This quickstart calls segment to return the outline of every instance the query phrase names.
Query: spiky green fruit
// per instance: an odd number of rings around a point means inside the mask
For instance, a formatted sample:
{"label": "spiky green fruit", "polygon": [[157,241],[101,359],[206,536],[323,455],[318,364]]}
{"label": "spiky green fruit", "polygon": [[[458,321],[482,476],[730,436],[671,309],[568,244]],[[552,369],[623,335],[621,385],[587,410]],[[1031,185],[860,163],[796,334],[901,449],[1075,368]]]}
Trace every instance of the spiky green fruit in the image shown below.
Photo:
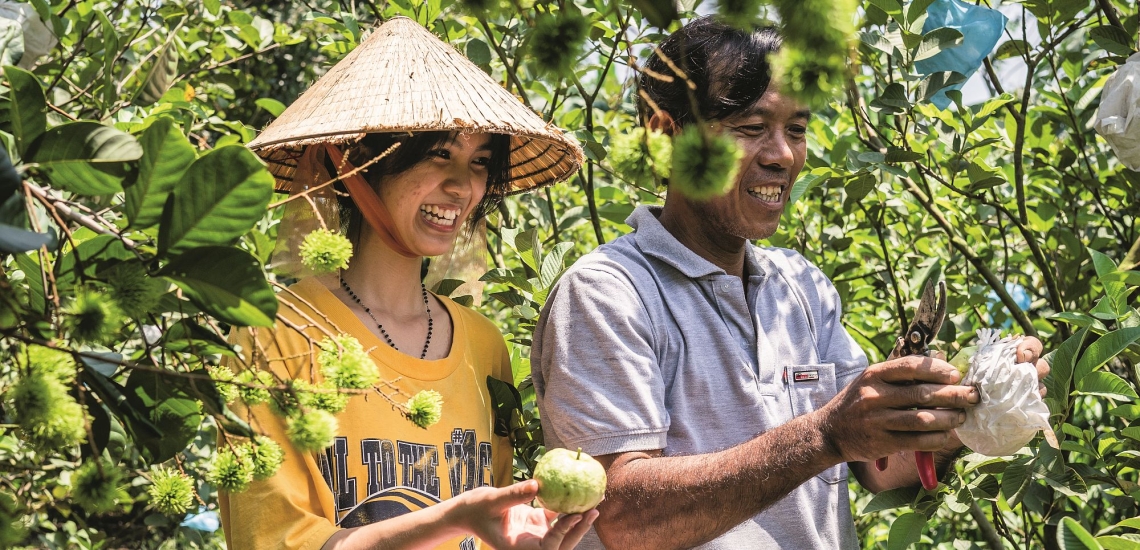
{"label": "spiky green fruit", "polygon": [[182,472],[169,468],[159,467],[152,472],[152,484],[147,489],[151,505],[156,510],[163,514],[177,516],[184,514],[193,506],[195,493],[193,480]]}
{"label": "spiky green fruit", "polygon": [[26,359],[26,364],[29,370],[43,373],[65,384],[70,384],[76,376],[76,365],[71,354],[60,350],[36,345],[29,345],[24,349],[24,353],[19,355]]}
{"label": "spiky green fruit", "polygon": [[19,426],[22,437],[39,452],[57,452],[71,448],[85,440],[85,410],[68,394],[66,386],[55,377],[40,371],[33,371],[19,378],[6,394],[12,405],[14,419]]}
{"label": "spiky green fruit", "polygon": [[246,443],[247,449],[246,455],[252,459],[253,479],[260,480],[268,478],[275,474],[284,460],[284,452],[279,444],[267,437],[259,436],[252,441]]}
{"label": "spiky green fruit", "polygon": [[167,286],[162,280],[149,276],[144,266],[138,262],[123,262],[107,270],[106,279],[110,287],[110,296],[119,309],[128,316],[135,319],[143,317],[155,307]]}
{"label": "spiky green fruit", "polygon": [[731,25],[743,30],[751,30],[758,25],[761,12],[761,6],[765,3],[760,0],[718,0],[717,5],[719,20],[729,25]]}
{"label": "spiky green fruit", "polygon": [[443,399],[440,393],[433,390],[422,390],[410,398],[406,405],[408,412],[408,417],[415,425],[426,429],[440,420],[442,413]]}
{"label": "spiky green fruit", "polygon": [[773,0],[784,26],[782,34],[784,40],[779,53],[772,58],[773,73],[785,92],[810,106],[817,107],[827,103],[842,86],[846,79],[849,44],[852,38],[856,36],[854,22],[858,4],[857,0]]}
{"label": "spiky green fruit", "polygon": [[556,13],[548,13],[537,15],[535,27],[530,38],[530,54],[540,69],[557,74],[566,74],[572,71],[589,26],[589,21],[574,10],[566,10]]}
{"label": "spiky green fruit", "polygon": [[287,420],[287,435],[295,447],[302,452],[318,452],[330,446],[333,442],[339,427],[337,420],[332,414],[322,410],[312,410],[302,414],[291,415]]}
{"label": "spiky green fruit", "polygon": [[267,371],[258,369],[247,369],[234,376],[234,381],[240,383],[236,387],[241,398],[249,407],[267,402],[271,399],[270,391],[266,388],[278,385],[276,381],[271,373]]}
{"label": "spiky green fruit", "polygon": [[66,321],[70,336],[75,341],[85,343],[103,343],[115,335],[121,327],[121,314],[114,302],[101,292],[90,288],[81,288],[71,302],[64,310]]}
{"label": "spiky green fruit", "polygon": [[352,243],[344,236],[326,229],[318,229],[306,235],[300,247],[301,260],[303,265],[318,275],[330,273],[347,268],[353,253]]}
{"label": "spiky green fruit", "polygon": [[240,392],[236,386],[228,382],[234,381],[235,376],[232,370],[227,366],[215,366],[209,365],[206,367],[208,373],[214,381],[219,395],[225,404],[230,404],[240,396]]}
{"label": "spiky green fruit", "polygon": [[240,492],[245,490],[254,477],[253,461],[247,457],[244,448],[239,446],[236,452],[227,447],[220,446],[206,467],[206,480],[223,490],[231,492]]}
{"label": "spiky green fruit", "polygon": [[318,355],[318,361],[325,379],[339,388],[364,389],[371,387],[379,381],[379,373],[374,363],[365,351],[357,339],[349,335],[341,334],[332,339],[326,338],[319,343],[320,351]]}
{"label": "spiky green fruit", "polygon": [[735,184],[743,152],[735,140],[727,135],[704,130],[702,126],[697,124],[690,124],[674,139],[670,185],[675,186],[686,196],[695,200],[706,200],[726,194]]}
{"label": "spiky green fruit", "polygon": [[27,530],[24,524],[21,511],[16,497],[6,491],[0,491],[0,548],[6,548],[14,546],[24,540],[27,535]]}
{"label": "spiky green fruit", "polygon": [[672,140],[662,132],[648,131],[639,127],[627,132],[614,135],[608,157],[615,172],[624,179],[633,183],[651,187],[655,182],[655,178],[669,178],[672,159]]}
{"label": "spiky green fruit", "polygon": [[342,413],[348,403],[350,394],[340,392],[336,386],[328,381],[315,385],[310,384],[302,380],[294,381],[294,388],[300,397],[300,405],[307,409],[319,409],[335,414]]}
{"label": "spiky green fruit", "polygon": [[88,512],[97,513],[107,512],[114,509],[119,499],[119,486],[122,482],[123,472],[108,461],[100,460],[89,460],[81,465],[72,477],[72,487],[71,496],[75,503]]}

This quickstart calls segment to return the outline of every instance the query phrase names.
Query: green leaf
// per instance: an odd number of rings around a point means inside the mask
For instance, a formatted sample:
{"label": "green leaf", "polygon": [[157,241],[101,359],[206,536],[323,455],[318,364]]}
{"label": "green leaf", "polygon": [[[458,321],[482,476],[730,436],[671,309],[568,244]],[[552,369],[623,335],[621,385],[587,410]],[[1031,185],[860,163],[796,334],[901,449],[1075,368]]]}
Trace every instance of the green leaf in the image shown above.
{"label": "green leaf", "polygon": [[651,24],[663,30],[668,28],[670,24],[678,18],[677,6],[673,0],[631,0],[631,4],[642,14],[646,17]]}
{"label": "green leaf", "polygon": [[[4,204],[22,188],[22,179],[14,166],[6,148],[0,145],[0,205]],[[11,223],[15,220],[5,218],[0,215],[0,223]]]}
{"label": "green leaf", "polygon": [[895,148],[889,148],[883,160],[888,163],[907,163],[920,161],[925,158],[923,154],[911,150]]}
{"label": "green leaf", "polygon": [[910,4],[907,8],[906,17],[906,21],[909,26],[927,13],[927,10],[934,0],[912,0]]}
{"label": "green leaf", "polygon": [[994,61],[999,60],[1026,55],[1030,48],[1029,44],[1025,40],[1015,39],[1004,42],[997,47],[994,54]]}
{"label": "green leaf", "polygon": [[157,55],[144,81],[132,101],[137,106],[148,106],[158,102],[171,87],[178,75],[178,63],[179,59],[178,52],[173,40],[168,40]]}
{"label": "green leaf", "polygon": [[1140,405],[1132,404],[1124,405],[1118,406],[1107,411],[1111,415],[1120,417],[1131,422],[1140,417]]}
{"label": "green leaf", "polygon": [[1106,550],[1140,550],[1140,537],[1133,534],[1131,538],[1127,535],[1123,536],[1110,535],[1096,537],[1096,541]]}
{"label": "green leaf", "polygon": [[166,200],[196,157],[195,150],[171,118],[161,117],[145,130],[140,139],[143,150],[137,178],[124,186],[125,194],[124,212],[133,228],[139,229],[152,226],[159,222]]}
{"label": "green leaf", "polygon": [[183,294],[204,311],[229,324],[240,326],[273,326],[278,303],[259,262],[250,254],[240,249],[220,246],[208,246],[189,250],[172,260],[160,273],[173,281],[183,290]]}
{"label": "green leaf", "polygon": [[1105,371],[1097,371],[1089,374],[1078,381],[1076,387],[1080,393],[1100,396],[1118,400],[1134,400],[1138,397],[1134,389],[1124,380],[1115,374]]}
{"label": "green leaf", "polygon": [[466,53],[469,60],[477,65],[482,66],[489,65],[491,61],[491,51],[487,43],[480,39],[476,38],[469,41],[466,46]]}
{"label": "green leaf", "polygon": [[539,272],[539,288],[545,289],[550,288],[558,277],[563,272],[564,266],[564,257],[567,252],[574,247],[574,242],[560,242],[552,247],[543,260],[541,268]]}
{"label": "green leaf", "polygon": [[40,136],[46,129],[46,101],[44,91],[40,82],[32,73],[13,66],[5,66],[3,70],[9,84],[9,113],[17,150],[22,155],[26,155],[29,148],[34,140]]}
{"label": "green leaf", "polygon": [[159,232],[159,249],[162,254],[175,254],[195,247],[228,244],[248,231],[261,219],[272,196],[274,179],[255,155],[244,147],[233,145],[214,149],[193,162],[172,194],[170,210],[164,213]]}
{"label": "green leaf", "polygon": [[38,164],[40,168],[46,171],[52,185],[80,195],[104,195],[122,191],[121,182],[125,173],[123,164],[138,160],[143,154],[142,148],[133,136],[112,127],[89,121],[79,121],[64,124],[45,131],[31,146],[27,155],[27,160]]}
{"label": "green leaf", "polygon": [[282,102],[272,98],[260,98],[255,101],[255,104],[270,113],[274,117],[278,117],[285,111],[286,107]]}
{"label": "green leaf", "polygon": [[117,99],[117,88],[114,78],[114,70],[119,48],[119,38],[115,26],[103,10],[94,10],[101,26],[104,47],[102,52],[104,81],[103,88],[103,109],[110,109]]}
{"label": "green leaf", "polygon": [[454,291],[465,283],[465,281],[456,279],[441,279],[432,290],[435,294],[450,297]]}
{"label": "green leaf", "polygon": [[202,419],[200,405],[194,397],[181,388],[183,380],[173,374],[167,375],[135,368],[128,378],[125,388],[125,392],[129,401],[135,409],[146,415],[162,434],[161,437],[136,439],[144,459],[151,463],[159,463],[167,461],[186,448],[196,435]]}
{"label": "green leaf", "polygon": [[1074,371],[1074,377],[1079,383],[1083,378],[1103,365],[1120,353],[1131,344],[1140,339],[1140,327],[1118,329],[1106,334],[1088,346],[1078,362]]}
{"label": "green leaf", "polygon": [[932,97],[945,88],[966,81],[965,76],[960,73],[951,71],[946,71],[942,72],[934,72],[924,78],[920,83],[916,92],[917,101],[929,101]]}
{"label": "green leaf", "polygon": [[1124,56],[1130,56],[1133,52],[1132,44],[1135,40],[1122,30],[1112,25],[1103,25],[1094,28],[1089,31],[1090,36],[1099,47],[1113,54]]}
{"label": "green leaf", "polygon": [[911,512],[898,516],[891,525],[888,537],[887,546],[888,550],[904,550],[920,540],[922,531],[928,520],[926,516],[915,512]]}
{"label": "green leaf", "polygon": [[847,197],[845,203],[849,201],[854,202],[860,201],[868,195],[875,187],[877,182],[875,176],[869,173],[866,173],[853,179],[846,184],[845,188],[847,192]]}
{"label": "green leaf", "polygon": [[1136,529],[1140,529],[1140,517],[1136,517],[1123,520],[1117,523],[1114,527],[1123,527]]}
{"label": "green leaf", "polygon": [[510,437],[512,425],[511,419],[514,413],[522,414],[522,399],[518,391],[512,384],[487,375],[487,384],[494,412],[494,434],[504,437]]}
{"label": "green leaf", "polygon": [[788,206],[793,205],[817,184],[827,179],[825,175],[819,174],[811,174],[809,173],[799,178],[793,185],[789,195]]}
{"label": "green leaf", "polygon": [[1058,525],[1057,532],[1057,542],[1061,550],[1103,550],[1103,548],[1089,532],[1077,521],[1070,517],[1064,517]]}
{"label": "green leaf", "polygon": [[960,44],[963,39],[962,33],[958,30],[947,27],[942,27],[933,30],[923,35],[922,40],[917,47],[913,61],[917,62],[927,59],[936,55],[944,49]]}
{"label": "green leaf", "polygon": [[903,487],[880,492],[876,494],[865,506],[860,512],[862,515],[911,505],[918,494],[919,489],[916,487]]}
{"label": "green leaf", "polygon": [[1076,360],[1076,355],[1080,350],[1089,331],[1089,327],[1083,327],[1065,341],[1054,351],[1045,356],[1051,367],[1050,373],[1043,381],[1047,388],[1047,394],[1046,401],[1049,405],[1051,413],[1055,415],[1067,410],[1068,397],[1070,392]]}
{"label": "green leaf", "polygon": [[140,445],[145,441],[160,439],[162,435],[161,431],[150,419],[146,411],[140,411],[128,397],[126,389],[85,363],[81,362],[82,371],[79,378],[121,422],[133,441]]}
{"label": "green leaf", "polygon": [[17,253],[36,250],[43,246],[52,244],[55,240],[54,235],[49,233],[40,233],[5,224],[0,223],[0,252],[11,253]]}

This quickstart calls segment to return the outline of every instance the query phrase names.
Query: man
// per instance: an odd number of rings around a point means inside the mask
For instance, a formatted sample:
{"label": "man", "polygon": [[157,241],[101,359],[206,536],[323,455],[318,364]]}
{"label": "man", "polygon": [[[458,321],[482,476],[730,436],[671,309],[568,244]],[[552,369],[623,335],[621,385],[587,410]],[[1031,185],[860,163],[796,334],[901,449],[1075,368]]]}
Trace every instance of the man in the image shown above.
{"label": "man", "polygon": [[[736,137],[745,153],[735,187],[725,196],[703,202],[691,199],[672,184],[663,208],[639,207],[627,220],[635,231],[580,259],[554,287],[534,335],[533,373],[547,446],[578,448],[597,457],[607,469],[610,484],[593,532],[583,540],[583,548],[637,549],[706,548],[849,548],[857,546],[846,483],[849,469],[872,492],[918,483],[912,450],[935,451],[943,471],[961,446],[952,433],[978,398],[974,388],[958,386],[958,371],[937,357],[905,357],[873,365],[841,326],[839,295],[824,274],[793,250],[753,247],[749,241],[769,237],[776,229],[791,188],[805,162],[808,111],[770,85],[766,56],[780,47],[775,31],[742,32],[708,19],[698,19],[663,42],[660,52],[681,67],[695,87],[693,103],[683,81],[648,75],[676,75],[656,54],[649,60],[640,84],[657,110],[645,113],[649,127],[673,133],[688,124],[711,124]],[[1018,358],[1037,363],[1041,342],[1029,338]],[[873,460],[890,455],[888,470],[876,471]]]}

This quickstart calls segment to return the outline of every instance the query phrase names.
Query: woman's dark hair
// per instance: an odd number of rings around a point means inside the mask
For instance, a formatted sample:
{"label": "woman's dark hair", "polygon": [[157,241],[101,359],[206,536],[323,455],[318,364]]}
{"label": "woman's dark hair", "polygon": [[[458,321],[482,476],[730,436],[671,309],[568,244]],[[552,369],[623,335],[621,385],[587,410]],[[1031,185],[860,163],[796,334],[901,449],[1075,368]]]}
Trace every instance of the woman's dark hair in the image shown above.
{"label": "woman's dark hair", "polygon": [[[445,145],[456,138],[456,132],[444,131],[409,133],[370,133],[347,148],[347,159],[355,166],[362,166],[371,161],[395,144],[400,144],[391,153],[362,170],[366,178],[375,190],[383,177],[395,176],[405,172],[427,158],[427,154],[434,149]],[[468,220],[468,230],[495,208],[509,189],[510,175],[510,136],[505,134],[490,134],[490,154],[486,192],[481,200],[474,208]],[[359,229],[363,220],[360,211],[348,196],[342,183],[337,182],[342,223],[346,235],[355,242],[359,235]]]}
{"label": "woman's dark hair", "polygon": [[[657,107],[670,115],[676,124],[683,126],[695,120],[720,120],[749,108],[766,92],[771,80],[768,55],[777,51],[782,41],[777,29],[767,27],[748,32],[718,21],[712,15],[693,20],[671,35],[659,47],[659,51],[651,54],[639,79],[639,87]],[[693,91],[698,112],[694,114],[687,83],[676,74],[662,55],[680,69],[697,88]],[[639,104],[643,120],[648,120],[654,109],[642,97]],[[672,77],[671,83],[654,74]]]}

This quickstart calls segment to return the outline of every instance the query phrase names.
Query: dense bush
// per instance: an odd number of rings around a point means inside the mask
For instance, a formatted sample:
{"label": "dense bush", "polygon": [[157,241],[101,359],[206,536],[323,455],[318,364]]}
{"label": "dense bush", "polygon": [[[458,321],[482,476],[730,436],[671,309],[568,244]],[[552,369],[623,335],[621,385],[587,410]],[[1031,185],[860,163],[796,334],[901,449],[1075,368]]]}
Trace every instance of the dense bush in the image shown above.
{"label": "dense bush", "polygon": [[[989,98],[949,90],[944,110],[930,100],[963,74],[919,71],[915,65],[964,40],[956,30],[924,28],[929,1],[868,0],[859,6],[821,1],[747,2],[556,0],[298,2],[35,0],[28,5],[60,41],[37,61],[33,46],[44,33],[12,23],[0,27],[5,90],[0,105],[0,490],[0,544],[42,547],[222,546],[210,516],[217,484],[235,487],[272,469],[274,446],[252,436],[248,420],[229,411],[232,400],[272,400],[285,409],[306,393],[270,376],[219,369],[232,327],[269,325],[289,298],[277,294],[285,280],[266,270],[282,208],[261,162],[241,146],[362,38],[378,19],[407,14],[459,49],[545,118],[570,131],[584,146],[589,161],[571,182],[508,200],[489,218],[484,300],[475,307],[498,322],[510,343],[519,398],[503,387],[497,396],[505,407],[516,407],[516,474],[527,477],[542,448],[527,360],[530,330],[549,289],[566,264],[630,229],[622,222],[636,205],[661,200],[667,144],[637,129],[635,77],[651,45],[697,13],[729,13],[736,25],[783,17],[788,46],[775,63],[791,90],[813,106],[808,162],[773,245],[797,249],[832,277],[845,303],[845,326],[875,362],[889,351],[927,279],[947,281],[950,317],[938,339],[950,354],[972,341],[976,328],[1000,327],[1041,338],[1051,352],[1048,402],[1061,449],[1036,441],[1014,458],[965,457],[936,491],[898,490],[873,496],[857,490],[856,517],[863,546],[1140,548],[1140,404],[1140,321],[1136,288],[1140,283],[1140,174],[1125,169],[1091,128],[1105,80],[1135,49],[1140,19],[1135,3],[1030,0],[1001,6],[1010,19],[1005,36],[980,70]],[[231,435],[221,452],[214,452],[219,429]],[[327,387],[314,398],[335,409]],[[443,280],[435,290],[447,294],[457,283]],[[407,398],[388,392],[397,407]]]}

